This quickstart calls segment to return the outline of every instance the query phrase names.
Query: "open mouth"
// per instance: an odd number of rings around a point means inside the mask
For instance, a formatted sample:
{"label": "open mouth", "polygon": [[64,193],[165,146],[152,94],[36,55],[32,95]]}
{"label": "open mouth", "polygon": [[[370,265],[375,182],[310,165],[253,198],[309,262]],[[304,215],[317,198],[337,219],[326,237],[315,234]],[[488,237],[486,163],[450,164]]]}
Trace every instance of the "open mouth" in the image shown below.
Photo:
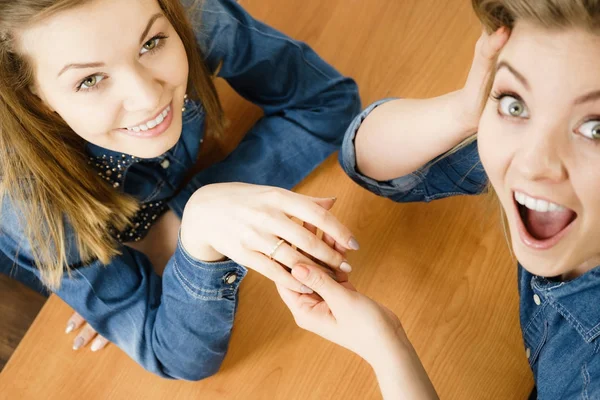
{"label": "open mouth", "polygon": [[515,191],[514,196],[515,204],[519,218],[519,231],[521,238],[526,245],[538,249],[547,249],[557,244],[568,231],[578,216],[574,211],[559,204],[553,203],[546,200],[533,197],[521,192]]}

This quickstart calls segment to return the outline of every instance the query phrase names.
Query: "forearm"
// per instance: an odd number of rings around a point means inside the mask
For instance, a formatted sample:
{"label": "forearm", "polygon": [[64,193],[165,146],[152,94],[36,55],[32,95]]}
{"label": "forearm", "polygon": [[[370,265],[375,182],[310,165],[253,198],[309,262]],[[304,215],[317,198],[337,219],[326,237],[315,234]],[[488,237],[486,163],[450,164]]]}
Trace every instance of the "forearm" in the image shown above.
{"label": "forearm", "polygon": [[371,363],[377,377],[381,392],[384,399],[395,399],[426,400],[438,399],[436,392],[419,358],[412,345],[403,341],[399,340],[392,345],[385,348],[381,353],[381,358]]}
{"label": "forearm", "polygon": [[461,91],[456,91],[436,98],[419,100],[409,99],[400,99],[387,102],[374,109],[362,123],[356,135],[355,141],[357,168],[363,174],[379,181],[383,181],[406,175],[418,169],[431,160],[451,149],[477,131],[476,123],[465,117],[461,97]]}

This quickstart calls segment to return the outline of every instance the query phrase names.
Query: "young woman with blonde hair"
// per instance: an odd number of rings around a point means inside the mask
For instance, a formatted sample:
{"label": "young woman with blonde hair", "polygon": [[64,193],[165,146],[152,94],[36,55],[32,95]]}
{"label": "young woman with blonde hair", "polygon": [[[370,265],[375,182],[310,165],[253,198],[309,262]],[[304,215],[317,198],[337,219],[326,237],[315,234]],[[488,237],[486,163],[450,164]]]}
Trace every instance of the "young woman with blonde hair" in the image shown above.
{"label": "young woman with blonde hair", "polygon": [[[437,98],[423,100],[393,99],[376,102],[355,119],[346,134],[340,158],[344,170],[362,187],[399,202],[430,201],[458,194],[480,194],[490,185],[502,206],[510,232],[512,248],[519,262],[520,317],[525,351],[537,385],[530,398],[551,399],[600,398],[600,240],[600,72],[600,0],[473,0],[474,9],[487,31],[478,42],[470,74],[463,89]],[[373,365],[386,399],[435,398],[435,392],[397,317],[380,305],[353,290],[349,283],[337,284],[312,266],[295,266],[291,273],[322,296],[299,295],[280,287],[280,293],[302,326],[356,352]]]}

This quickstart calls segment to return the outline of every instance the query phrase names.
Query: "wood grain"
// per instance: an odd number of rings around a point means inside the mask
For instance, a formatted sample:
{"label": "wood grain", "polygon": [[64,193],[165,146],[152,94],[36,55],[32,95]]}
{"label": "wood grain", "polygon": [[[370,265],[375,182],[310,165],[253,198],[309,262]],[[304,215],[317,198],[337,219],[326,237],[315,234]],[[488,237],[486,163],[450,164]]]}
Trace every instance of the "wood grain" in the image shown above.
{"label": "wood grain", "polygon": [[[362,248],[348,257],[355,270],[350,279],[363,292],[388,306],[400,317],[442,399],[473,399],[526,398],[533,384],[519,330],[516,267],[503,234],[498,207],[486,197],[444,199],[430,204],[396,204],[360,189],[345,176],[333,155],[296,189],[305,194],[339,197],[333,212],[356,234]],[[70,349],[71,339],[62,333],[71,310],[56,297],[50,299],[0,376],[0,398],[15,399],[61,398],[114,399],[376,399],[380,396],[374,376],[362,359],[295,326],[289,311],[280,302],[273,284],[252,271],[242,284],[239,310],[228,355],[220,373],[199,383],[165,381],[144,371],[113,345],[97,354],[86,351],[74,353]],[[467,0],[368,0],[242,0],[242,4],[258,18],[292,36],[305,41],[343,73],[354,77],[359,84],[364,105],[387,96],[428,97],[461,87],[468,71],[472,51],[480,29]],[[242,100],[221,82],[219,87],[230,122],[227,136],[206,145],[215,159],[226,155],[261,112]]]}
{"label": "wood grain", "polygon": [[46,301],[45,297],[13,279],[3,274],[0,274],[0,371],[1,371],[32,323]]}

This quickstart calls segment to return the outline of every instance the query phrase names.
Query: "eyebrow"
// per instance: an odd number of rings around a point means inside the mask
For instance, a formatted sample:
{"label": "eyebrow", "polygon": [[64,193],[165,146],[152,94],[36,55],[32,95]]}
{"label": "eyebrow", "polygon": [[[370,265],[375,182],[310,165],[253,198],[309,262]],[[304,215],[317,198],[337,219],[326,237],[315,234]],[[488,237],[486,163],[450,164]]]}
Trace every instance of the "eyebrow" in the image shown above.
{"label": "eyebrow", "polygon": [[500,69],[504,68],[511,72],[523,85],[527,90],[530,90],[530,86],[526,78],[507,62],[505,61],[501,61],[497,64],[496,71],[497,73]]}
{"label": "eyebrow", "polygon": [[[93,62],[91,63],[72,63],[64,66],[58,74],[57,77],[60,77],[62,74],[71,69],[75,69],[96,68],[105,66],[105,63],[101,62]],[[152,16],[146,26],[141,36],[139,42],[141,46],[145,38],[156,20],[164,16],[164,14],[159,12],[153,15]]]}
{"label": "eyebrow", "polygon": [[[500,61],[497,66],[496,71],[500,70],[502,68],[507,68],[529,91],[529,85],[525,77],[513,68],[510,64],[505,61]],[[600,99],[600,90],[595,90],[588,93],[577,98],[574,102],[575,105],[579,105],[588,102],[594,101]]]}
{"label": "eyebrow", "polygon": [[575,100],[574,104],[578,105],[580,104],[597,100],[600,98],[600,90],[596,90],[584,95],[579,97]]}

